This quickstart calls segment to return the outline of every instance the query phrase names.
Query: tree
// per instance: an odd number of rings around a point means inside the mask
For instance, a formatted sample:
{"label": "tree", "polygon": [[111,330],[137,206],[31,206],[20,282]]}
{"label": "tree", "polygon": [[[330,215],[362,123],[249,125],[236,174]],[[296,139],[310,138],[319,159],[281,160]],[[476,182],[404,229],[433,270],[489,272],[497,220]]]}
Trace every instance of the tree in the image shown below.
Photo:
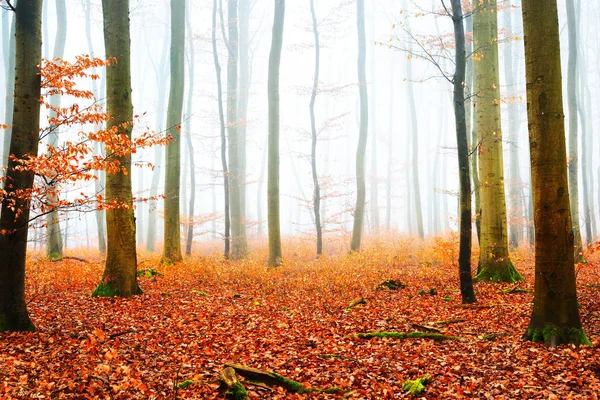
{"label": "tree", "polygon": [[318,176],[317,163],[317,132],[315,116],[315,105],[318,92],[319,80],[320,56],[320,47],[318,26],[314,4],[314,0],[310,0],[310,6],[315,46],[315,66],[313,84],[309,109],[310,113],[311,129],[311,164],[313,183],[314,188],[313,193],[313,208],[317,239],[317,256],[322,255],[322,231],[320,207],[321,200],[321,196]]}
{"label": "tree", "polygon": [[[46,247],[46,253],[48,258],[53,259],[62,258],[63,242],[60,227],[58,213],[55,211],[47,214],[46,219],[47,226]],[[66,44],[67,34],[67,13],[65,0],[56,0],[57,29],[54,44],[53,59],[63,59]],[[56,117],[56,113],[52,108],[60,107],[61,99],[60,95],[55,95],[50,98],[50,103],[51,107],[49,111],[51,119]],[[48,141],[49,145],[56,147],[58,142],[58,129],[52,129],[48,137]],[[55,203],[58,199],[58,192],[56,196],[52,196],[49,200]]]}
{"label": "tree", "polygon": [[[10,34],[8,28],[8,12],[6,12],[3,21],[3,27],[4,35],[9,35],[3,42],[3,56],[5,60],[5,85],[6,89],[5,98],[5,112],[3,121],[6,125],[3,129],[2,153],[0,155],[0,165],[4,166],[8,164],[8,157],[10,145],[12,129],[13,108],[14,102],[15,70],[16,48],[15,40],[16,18],[12,18],[10,26]],[[4,170],[1,175],[4,176]]]}
{"label": "tree", "polygon": [[228,0],[228,37],[223,36],[228,50],[227,87],[227,120],[229,169],[231,228],[232,241],[231,254],[232,258],[243,258],[247,252],[247,245],[242,210],[242,168],[240,162],[240,152],[239,148],[240,142],[239,134],[238,103],[238,70],[239,48],[238,17],[238,0]]}
{"label": "tree", "polygon": [[[188,223],[186,241],[186,255],[191,255],[193,237],[194,233],[194,211],[195,207],[196,179],[194,154],[191,133],[192,107],[193,103],[195,67],[195,53],[193,35],[190,19],[190,12],[186,13],[186,23],[188,34],[188,53],[189,51],[188,70],[189,82],[187,104],[186,135],[186,141],[188,152],[188,156],[190,172],[190,181],[191,191],[189,201],[189,208]],[[189,0],[185,6],[189,8]]]}
{"label": "tree", "polygon": [[472,283],[471,264],[472,227],[471,216],[471,192],[469,168],[469,151],[467,137],[467,130],[465,104],[466,51],[464,24],[464,17],[462,9],[461,0],[452,0],[452,17],[454,29],[455,45],[455,71],[452,83],[454,88],[453,95],[458,155],[460,195],[459,203],[460,217],[459,266],[460,289],[463,303],[472,303],[476,301]]}
{"label": "tree", "polygon": [[363,227],[365,203],[366,199],[365,176],[365,158],[368,130],[368,99],[366,83],[366,50],[365,27],[364,0],[357,0],[357,20],[358,42],[358,58],[357,60],[360,106],[359,139],[356,154],[356,181],[357,189],[351,245],[351,251],[360,251],[361,242]]}
{"label": "tree", "polygon": [[221,70],[218,53],[216,37],[217,21],[217,0],[213,0],[212,27],[212,41],[213,59],[216,73],[218,109],[220,129],[221,145],[221,157],[224,185],[224,217],[225,221],[224,234],[224,257],[228,259],[230,252],[230,194],[229,175],[227,159],[227,138],[225,132],[225,120],[223,106],[223,98],[222,89]]}
{"label": "tree", "polygon": [[185,0],[171,0],[171,39],[170,62],[170,89],[167,119],[167,132],[173,139],[166,149],[165,197],[165,216],[163,262],[174,263],[182,260],[181,250],[180,203],[181,148],[181,125],[183,106],[185,69],[184,67],[185,29]]}
{"label": "tree", "polygon": [[475,111],[475,122],[478,136],[479,170],[481,206],[480,258],[478,272],[475,279],[481,281],[515,282],[523,279],[510,260],[508,248],[507,219],[504,183],[500,105],[498,54],[497,0],[483,0],[474,10],[474,40],[478,59],[475,63],[475,92],[477,96]]}
{"label": "tree", "polygon": [[[39,139],[40,98],[41,90],[41,78],[37,67],[41,58],[41,24],[42,0],[19,0],[15,9],[15,26],[16,38],[14,104],[9,154],[15,156],[9,160],[3,191],[29,191],[33,186],[34,174],[30,171],[20,169],[19,160],[31,154],[37,154]],[[29,317],[25,300],[25,266],[27,250],[28,228],[30,210],[28,198],[3,196],[0,217],[0,331],[33,331],[35,328]]]}
{"label": "tree", "polygon": [[582,330],[578,308],[574,262],[574,236],[571,219],[563,106],[558,15],[556,0],[523,0],[522,12],[524,25],[528,120],[533,193],[535,232],[535,286],[532,315],[528,329],[524,336],[524,340],[543,341],[551,347],[562,343],[591,344]]}
{"label": "tree", "polygon": [[[108,175],[106,181],[106,202],[122,202],[123,206],[106,210],[107,232],[107,252],[104,272],[101,281],[92,294],[94,296],[116,296],[129,297],[142,292],[137,282],[136,230],[132,199],[131,166],[131,154],[116,154],[115,158],[124,169],[116,173]],[[133,124],[133,107],[131,97],[129,0],[102,0],[105,50],[108,57],[117,58],[117,63],[111,65],[107,71],[107,110],[110,115],[110,119],[107,124],[107,129],[113,131],[115,136],[123,136],[131,140]],[[112,150],[107,150],[109,156]]]}
{"label": "tree", "polygon": [[281,266],[282,260],[280,221],[279,178],[279,166],[280,162],[279,153],[280,129],[279,88],[280,70],[285,13],[285,0],[275,0],[275,5],[271,47],[269,59],[268,82],[268,104],[269,128],[268,151],[268,188],[267,192],[268,210],[268,235],[269,251],[268,266]]}

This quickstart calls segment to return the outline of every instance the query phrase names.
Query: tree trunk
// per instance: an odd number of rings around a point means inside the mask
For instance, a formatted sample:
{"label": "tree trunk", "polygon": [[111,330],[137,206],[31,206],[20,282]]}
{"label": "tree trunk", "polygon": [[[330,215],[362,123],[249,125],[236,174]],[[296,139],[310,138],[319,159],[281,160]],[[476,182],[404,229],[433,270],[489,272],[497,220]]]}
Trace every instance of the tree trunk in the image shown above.
{"label": "tree trunk", "polygon": [[166,171],[165,176],[164,247],[162,261],[169,263],[182,261],[181,248],[180,205],[181,142],[181,126],[184,90],[184,78],[185,74],[184,65],[185,31],[185,0],[171,0],[171,39],[170,62],[170,89],[166,131],[172,138],[166,149]]}
{"label": "tree trunk", "polygon": [[562,92],[558,14],[556,0],[523,0],[522,10],[524,23],[526,74],[530,149],[533,193],[535,230],[535,285],[533,310],[529,327],[524,336],[526,340],[543,341],[552,347],[561,343],[590,344],[581,327],[577,299],[574,263],[574,235],[570,213],[568,178]]}
{"label": "tree trunk", "polygon": [[365,178],[365,156],[368,132],[368,100],[366,76],[366,46],[365,29],[364,0],[357,0],[357,20],[358,42],[358,57],[357,62],[360,105],[359,139],[356,154],[356,179],[357,189],[351,245],[351,251],[360,251],[363,228],[364,213],[366,197]]}
{"label": "tree trunk", "polygon": [[268,104],[269,126],[268,167],[268,231],[269,253],[268,266],[276,266],[281,265],[282,261],[281,236],[280,230],[279,167],[280,161],[279,157],[280,127],[280,82],[280,69],[285,12],[285,0],[275,0],[275,12],[272,33],[272,40],[269,60],[268,83]]}
{"label": "tree trunk", "polygon": [[[91,296],[117,296],[128,297],[141,293],[137,280],[136,230],[132,201],[131,155],[115,156],[107,155],[118,161],[125,171],[107,175],[106,184],[106,203],[118,202],[124,205],[106,211],[107,233],[107,253],[104,273],[101,281]],[[130,37],[129,20],[129,0],[102,0],[104,24],[104,39],[107,59],[114,56],[118,61],[107,68],[107,111],[111,117],[107,124],[107,129],[117,129],[119,135],[124,135],[131,140],[133,125],[133,108],[131,98]]]}
{"label": "tree trunk", "polygon": [[578,167],[578,114],[577,91],[577,57],[578,53],[577,44],[577,23],[576,19],[574,1],[566,1],[567,12],[568,44],[567,98],[569,118],[568,121],[569,137],[568,142],[568,161],[570,202],[572,222],[572,227],[574,238],[574,249],[576,261],[583,261],[582,251],[583,251],[579,220]]}
{"label": "tree trunk", "polygon": [[[387,142],[388,152],[387,178],[386,185],[386,228],[389,232],[391,228],[392,210],[392,190],[393,170],[394,148],[393,150],[394,136],[394,109],[395,105],[394,100],[394,88],[392,84],[388,87],[390,91],[389,108],[388,144]],[[394,70],[395,64],[393,58],[390,63],[390,78],[389,82],[394,82]]]}
{"label": "tree trunk", "polygon": [[216,38],[217,20],[217,0],[213,0],[212,29],[212,41],[213,59],[216,73],[218,110],[220,126],[221,148],[221,157],[224,185],[224,218],[225,222],[224,233],[224,257],[229,259],[230,251],[230,232],[231,228],[230,215],[230,193],[229,174],[227,162],[227,139],[225,131],[225,120],[223,106],[223,97],[221,75],[221,69],[219,61]]}
{"label": "tree trunk", "polygon": [[453,98],[456,123],[460,192],[460,229],[459,252],[459,274],[461,295],[463,304],[472,303],[476,301],[472,283],[471,264],[472,225],[471,220],[471,195],[469,167],[469,151],[467,137],[464,88],[466,65],[466,57],[465,38],[461,0],[452,0],[452,15],[455,37],[455,46],[456,50],[455,59],[456,68],[454,78]]}
{"label": "tree trunk", "polygon": [[[41,24],[42,0],[19,0],[16,6],[15,24],[16,34],[14,105],[9,153],[20,159],[26,158],[28,154],[37,154],[39,139],[39,129],[41,82],[38,66],[41,58]],[[33,331],[35,328],[29,317],[25,300],[25,269],[30,209],[30,199],[22,196],[6,197],[2,201],[0,221],[0,303],[0,331]],[[18,161],[9,160],[4,189],[8,192],[29,191],[33,188],[34,174],[27,171],[20,171]]]}
{"label": "tree trunk", "polygon": [[238,152],[240,171],[240,202],[243,237],[247,238],[246,226],[245,222],[247,218],[246,204],[247,200],[247,143],[248,121],[247,121],[251,79],[250,50],[250,22],[251,0],[239,0],[239,27],[240,31],[239,44],[239,79],[238,110],[239,129],[238,134]]}
{"label": "tree trunk", "polygon": [[258,220],[257,233],[258,237],[262,237],[264,235],[263,228],[264,224],[263,217],[263,202],[262,198],[263,194],[263,187],[265,179],[265,175],[266,167],[268,156],[268,135],[266,135],[265,139],[265,144],[262,152],[260,172],[259,178],[257,186],[257,222]]}
{"label": "tree trunk", "polygon": [[[186,126],[186,138],[188,154],[190,178],[190,189],[189,206],[188,221],[186,241],[186,255],[190,256],[191,254],[194,231],[195,199],[196,193],[196,181],[194,151],[191,133],[192,110],[194,94],[195,60],[195,53],[193,35],[190,19],[189,11],[186,15],[186,27],[188,34],[188,49],[189,53],[188,76],[189,85],[188,86],[187,111]],[[189,7],[189,0],[185,5]],[[183,200],[187,200],[185,197]]]}
{"label": "tree trunk", "polygon": [[[58,211],[54,210],[46,215],[47,232],[46,239],[46,254],[49,259],[57,259],[62,258],[63,252],[63,239],[61,234]],[[63,59],[66,44],[67,34],[67,13],[65,0],[55,0],[57,28],[52,59]],[[59,200],[58,196],[60,188],[49,188],[48,202],[51,209]],[[48,136],[48,144],[53,147],[57,147],[58,143],[58,129],[53,128]],[[61,104],[61,95],[52,95],[49,101],[51,107],[56,108],[60,108]],[[49,118],[56,118],[56,113],[52,108],[49,111]]]}
{"label": "tree trunk", "polygon": [[[378,201],[379,197],[378,188],[377,143],[377,107],[370,107],[371,117],[371,142],[370,159],[371,163],[370,170],[370,200],[371,222],[371,233],[377,233],[379,229],[379,205]],[[371,100],[373,104],[377,104],[376,67],[376,62],[375,52],[376,46],[371,46],[372,52],[370,63],[371,71]],[[376,5],[374,0],[371,0],[371,41],[375,42],[376,38],[376,31],[375,27],[376,21]]]}
{"label": "tree trunk", "polygon": [[313,208],[316,231],[317,239],[317,256],[322,255],[322,231],[320,209],[321,196],[318,177],[317,164],[317,131],[315,117],[315,104],[318,91],[319,79],[320,53],[320,47],[318,26],[314,4],[314,0],[310,0],[310,5],[313,29],[313,33],[315,42],[315,64],[314,77],[311,97],[309,111],[310,111],[311,131],[311,165],[314,190],[313,195]]}
{"label": "tree trunk", "polygon": [[479,178],[481,179],[480,192],[481,199],[480,254],[478,273],[475,279],[480,281],[511,282],[523,280],[522,276],[516,270],[509,257],[507,227],[506,204],[504,182],[499,80],[497,12],[497,0],[483,0],[473,13],[475,46],[479,48],[480,59],[475,63],[475,89],[478,99],[475,109],[475,123],[477,127],[477,134],[480,145],[479,154]]}

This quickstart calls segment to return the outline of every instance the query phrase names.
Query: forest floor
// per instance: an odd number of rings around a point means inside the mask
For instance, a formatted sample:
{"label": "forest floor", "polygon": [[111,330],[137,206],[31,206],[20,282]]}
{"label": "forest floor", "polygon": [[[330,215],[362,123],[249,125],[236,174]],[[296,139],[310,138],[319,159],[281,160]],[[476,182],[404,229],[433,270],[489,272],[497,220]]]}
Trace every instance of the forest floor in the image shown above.
{"label": "forest floor", "polygon": [[[526,280],[514,290],[515,285],[476,284],[478,303],[472,307],[461,307],[457,276],[455,238],[428,239],[424,244],[412,238],[384,237],[369,240],[363,253],[347,255],[345,251],[316,260],[312,257],[312,243],[298,239],[286,241],[284,267],[266,269],[266,247],[261,244],[246,261],[224,262],[216,256],[194,256],[175,266],[161,267],[157,256],[142,255],[140,269],[156,269],[165,275],[139,278],[144,294],[128,299],[89,297],[103,270],[102,258],[89,250],[69,254],[89,260],[40,261],[40,255],[32,254],[28,264],[27,291],[28,305],[37,333],[0,333],[0,398],[183,398],[212,399],[226,398],[217,381],[225,363],[231,362],[274,372],[316,389],[341,388],[339,393],[292,394],[281,388],[247,384],[250,398],[351,398],[366,399],[408,398],[412,395],[402,388],[404,381],[431,376],[419,398],[486,398],[495,399],[540,398],[546,399],[597,398],[600,388],[600,266],[593,262],[577,268],[578,293],[584,330],[595,346],[546,348],[543,344],[522,341],[532,309],[533,263],[531,252],[520,248],[511,257]],[[441,342],[430,339],[360,339],[352,335],[362,332],[381,331],[407,332],[428,330],[458,337]],[[404,286],[393,290],[378,285],[386,280],[400,281]],[[366,303],[350,307],[348,303],[364,297]]]}

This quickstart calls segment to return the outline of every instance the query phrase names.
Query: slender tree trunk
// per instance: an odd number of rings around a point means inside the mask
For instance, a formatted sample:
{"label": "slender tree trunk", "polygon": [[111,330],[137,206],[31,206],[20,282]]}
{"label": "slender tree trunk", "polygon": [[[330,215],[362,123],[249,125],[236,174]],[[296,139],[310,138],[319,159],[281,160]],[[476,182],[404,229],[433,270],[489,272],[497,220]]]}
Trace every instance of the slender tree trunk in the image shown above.
{"label": "slender tree trunk", "polygon": [[509,257],[507,227],[506,204],[504,182],[499,79],[497,13],[497,0],[483,0],[473,13],[475,46],[478,46],[481,57],[475,64],[475,88],[478,98],[475,114],[475,118],[480,146],[479,164],[481,207],[480,211],[481,215],[480,256],[478,272],[476,279],[480,281],[513,282],[523,280],[522,276],[516,270]]}
{"label": "slender tree trunk", "polygon": [[171,40],[170,63],[170,89],[167,120],[167,132],[172,138],[166,149],[165,202],[164,247],[162,261],[169,263],[182,261],[181,248],[180,203],[181,144],[181,127],[184,90],[184,77],[185,73],[184,64],[185,32],[185,0],[171,0]]}
{"label": "slender tree trunk", "polygon": [[275,0],[275,12],[272,33],[272,40],[269,60],[268,83],[268,103],[269,125],[268,176],[268,230],[269,253],[268,266],[278,266],[282,264],[282,257],[280,223],[280,200],[279,183],[280,145],[280,92],[280,69],[285,13],[285,0]]}
{"label": "slender tree trunk", "polygon": [[[127,297],[141,293],[137,280],[136,230],[132,199],[131,166],[131,155],[116,156],[107,154],[119,162],[124,171],[107,175],[106,184],[106,199],[107,203],[118,202],[124,205],[106,211],[107,233],[107,253],[104,272],[100,283],[91,296],[118,296]],[[106,57],[115,57],[118,61],[107,68],[107,111],[111,117],[107,124],[107,129],[117,128],[117,133],[131,139],[133,126],[133,108],[131,98],[131,73],[130,50],[129,0],[102,0],[104,24],[104,37]]]}
{"label": "slender tree trunk", "polygon": [[[62,257],[63,251],[63,239],[61,234],[58,211],[54,210],[46,215],[47,232],[46,239],[46,254],[49,259],[57,259]],[[65,0],[55,0],[57,28],[52,59],[63,59],[66,44],[67,34],[67,13]],[[56,112],[52,110],[61,107],[61,95],[55,95],[50,97],[49,103],[52,108],[49,111],[50,118],[56,118]],[[58,197],[60,188],[49,188],[49,192],[48,201],[51,208],[59,201]],[[53,128],[48,136],[48,144],[53,147],[57,147],[58,143],[58,130]]]}
{"label": "slender tree trunk", "polygon": [[[29,154],[37,154],[39,139],[39,129],[41,82],[38,67],[41,57],[41,24],[42,0],[18,0],[15,17],[16,35],[14,105],[9,153],[22,160]],[[35,328],[29,317],[25,300],[25,268],[30,210],[30,199],[20,196],[6,197],[2,201],[0,221],[0,304],[0,332],[9,331],[33,331]],[[4,189],[9,192],[28,191],[33,188],[34,174],[27,171],[20,171],[16,160],[9,160]]]}
{"label": "slender tree trunk", "polygon": [[310,0],[310,5],[315,45],[315,65],[313,85],[309,109],[310,113],[311,129],[311,163],[313,183],[314,190],[313,195],[313,208],[316,231],[317,239],[317,256],[322,255],[322,231],[320,209],[321,196],[318,177],[317,164],[317,131],[315,117],[315,104],[318,91],[319,79],[320,55],[320,47],[318,26],[314,4],[314,0]]}
{"label": "slender tree trunk", "polygon": [[238,153],[240,169],[240,202],[243,237],[247,236],[246,228],[247,184],[247,143],[248,121],[247,121],[251,79],[250,50],[250,22],[251,0],[239,0],[239,27],[240,31],[239,46],[239,75],[238,114],[239,126],[238,137],[239,141],[238,148]]}
{"label": "slender tree trunk", "polygon": [[[4,166],[8,165],[8,156],[11,143],[11,139],[13,120],[13,113],[15,82],[15,71],[16,49],[15,37],[16,23],[16,19],[13,15],[10,31],[10,37],[7,43],[8,47],[3,50],[7,55],[5,63],[6,68],[5,73],[5,84],[7,89],[5,95],[5,111],[3,123],[9,127],[3,131],[3,143],[0,166]],[[6,172],[4,170],[0,173],[4,176]]]}
{"label": "slender tree trunk", "polygon": [[568,146],[569,191],[572,222],[572,229],[574,237],[574,248],[576,261],[583,261],[583,257],[582,253],[583,249],[580,228],[579,212],[578,157],[578,123],[577,84],[577,57],[578,53],[577,44],[577,27],[574,1],[567,1],[566,6],[567,10],[568,46],[567,97],[569,119],[568,124],[569,133]]}
{"label": "slender tree trunk", "polygon": [[[371,233],[377,233],[379,229],[379,210],[378,177],[377,154],[377,107],[370,107],[371,117],[371,144],[370,159],[371,163],[370,170],[370,200],[371,222]],[[371,78],[371,98],[372,104],[377,104],[376,63],[375,50],[377,46],[371,46],[372,52],[372,56],[370,60]],[[371,39],[374,43],[376,39],[376,31],[375,27],[376,21],[376,5],[374,0],[371,0]]]}
{"label": "slender tree trunk", "polygon": [[230,215],[230,193],[229,174],[227,162],[227,139],[225,131],[225,120],[223,106],[223,96],[221,76],[221,67],[219,61],[216,37],[217,23],[217,0],[213,0],[212,27],[212,41],[213,59],[216,73],[218,110],[220,126],[221,148],[221,157],[224,185],[224,218],[225,222],[224,233],[224,257],[227,259],[230,255],[230,232],[231,228]]}
{"label": "slender tree trunk", "polygon": [[543,341],[552,347],[562,343],[591,344],[581,328],[577,299],[574,263],[574,234],[570,215],[569,192],[562,93],[558,13],[556,0],[523,0],[522,12],[524,24],[526,72],[530,150],[535,214],[535,286],[532,315],[528,329],[524,336],[525,340]]}
{"label": "slender tree trunk", "polygon": [[237,259],[244,257],[247,253],[247,247],[242,210],[242,169],[240,161],[240,146],[238,108],[238,72],[239,50],[238,17],[238,0],[228,0],[228,30],[227,47],[229,52],[227,74],[227,119],[229,170],[230,198],[231,228],[232,241],[231,256]]}
{"label": "slender tree trunk", "polygon": [[[393,150],[394,138],[394,116],[395,112],[394,95],[394,86],[390,84],[389,113],[388,140],[387,146],[388,150],[387,180],[386,183],[386,228],[389,232],[391,228],[392,212],[392,190],[393,170],[394,148]],[[394,70],[395,64],[393,59],[391,59],[390,66],[390,78],[389,82],[394,82]]]}
{"label": "slender tree trunk", "polygon": [[[192,131],[191,127],[194,92],[195,62],[195,54],[193,34],[190,19],[190,12],[186,13],[186,27],[188,34],[188,50],[189,54],[188,69],[188,78],[189,82],[188,89],[186,127],[186,138],[188,154],[190,177],[190,189],[188,223],[187,229],[186,246],[185,252],[188,257],[191,254],[194,231],[195,199],[196,193],[196,180],[194,150],[191,135]],[[189,6],[189,0],[188,0],[185,6]]]}
{"label": "slender tree trunk", "polygon": [[265,144],[262,153],[261,161],[260,174],[257,187],[257,219],[258,223],[257,230],[257,235],[261,238],[264,234],[263,229],[264,225],[263,216],[263,202],[262,198],[263,194],[263,187],[265,179],[265,175],[266,167],[268,156],[268,134],[265,138]]}
{"label": "slender tree trunk", "polygon": [[459,274],[462,303],[474,303],[476,299],[473,288],[471,265],[472,228],[471,217],[471,194],[469,170],[469,153],[467,137],[464,88],[466,65],[466,59],[465,38],[461,0],[452,0],[452,15],[455,37],[455,46],[456,50],[455,59],[456,68],[454,78],[453,98],[456,123],[460,192],[460,230],[459,253]]}
{"label": "slender tree trunk", "polygon": [[[413,235],[414,233],[413,220],[412,203],[411,188],[410,167],[410,163],[407,161],[410,160],[410,155],[411,143],[412,139],[410,133],[408,133],[406,139],[405,154],[405,158],[406,162],[405,164],[406,198],[406,215],[408,234]],[[410,131],[408,123],[407,132],[411,132]]]}
{"label": "slender tree trunk", "polygon": [[364,0],[357,0],[357,20],[358,42],[358,61],[357,59],[360,105],[359,139],[356,154],[356,179],[357,189],[351,245],[351,251],[360,251],[363,228],[364,213],[366,197],[365,172],[365,156],[368,132],[368,97],[366,83],[366,49],[365,26]]}

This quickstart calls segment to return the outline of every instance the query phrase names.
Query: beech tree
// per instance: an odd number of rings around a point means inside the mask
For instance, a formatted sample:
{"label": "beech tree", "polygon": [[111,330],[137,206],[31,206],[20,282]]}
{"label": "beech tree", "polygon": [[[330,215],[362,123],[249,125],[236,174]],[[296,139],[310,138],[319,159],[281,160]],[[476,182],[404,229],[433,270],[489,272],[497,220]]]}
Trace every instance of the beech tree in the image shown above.
{"label": "beech tree", "polygon": [[39,139],[41,80],[38,68],[40,62],[42,45],[41,36],[41,26],[42,0],[19,0],[14,8],[15,31],[16,33],[14,103],[9,153],[14,156],[8,163],[0,216],[0,331],[33,331],[35,328],[29,317],[25,300],[25,267],[29,227],[30,201],[27,197],[7,196],[7,192],[28,191],[33,188],[34,176],[33,171],[21,170],[19,161],[32,154],[37,154]]}
{"label": "beech tree", "polygon": [[356,154],[356,184],[357,188],[351,244],[351,251],[360,251],[364,217],[366,196],[365,173],[365,155],[367,142],[368,128],[368,99],[366,83],[366,52],[365,23],[364,0],[357,0],[357,21],[358,43],[358,61],[357,59],[360,106],[359,139]]}
{"label": "beech tree", "polygon": [[[116,173],[108,175],[106,179],[106,202],[121,202],[123,206],[106,210],[107,234],[107,252],[104,272],[100,283],[93,292],[92,296],[117,296],[128,297],[142,293],[137,280],[136,230],[132,198],[131,167],[131,153],[114,157],[124,169]],[[105,51],[107,56],[116,58],[118,62],[111,65],[107,70],[107,111],[111,115],[106,128],[115,131],[114,135],[123,136],[131,140],[133,124],[133,107],[131,98],[130,41],[129,14],[129,0],[102,0]]]}
{"label": "beech tree", "polygon": [[185,70],[184,65],[185,33],[185,0],[171,0],[171,37],[170,60],[170,88],[167,119],[167,132],[173,139],[166,150],[165,193],[165,216],[163,262],[178,262],[182,260],[181,247],[180,201],[181,151],[181,126],[183,107]]}
{"label": "beech tree", "polygon": [[481,205],[478,211],[481,215],[480,236],[480,256],[478,272],[475,280],[486,281],[511,282],[524,280],[516,270],[509,257],[506,206],[504,183],[502,133],[500,106],[498,47],[497,0],[484,0],[477,3],[473,11],[474,27],[474,43],[477,53],[474,65],[475,77],[475,91],[477,98],[475,110],[475,122],[477,130]]}
{"label": "beech tree", "polygon": [[523,0],[522,10],[524,26],[528,117],[535,228],[535,286],[532,315],[529,326],[524,336],[524,340],[543,341],[550,346],[566,343],[581,344],[591,344],[583,332],[579,315],[574,264],[574,235],[571,221],[563,104],[557,0]]}
{"label": "beech tree", "polygon": [[275,0],[274,19],[272,31],[272,37],[269,61],[268,80],[268,106],[269,128],[268,151],[268,222],[268,236],[269,250],[268,265],[272,267],[282,265],[281,233],[280,229],[279,172],[280,160],[279,156],[280,126],[280,106],[279,101],[280,95],[279,90],[280,70],[285,13],[285,0]]}

